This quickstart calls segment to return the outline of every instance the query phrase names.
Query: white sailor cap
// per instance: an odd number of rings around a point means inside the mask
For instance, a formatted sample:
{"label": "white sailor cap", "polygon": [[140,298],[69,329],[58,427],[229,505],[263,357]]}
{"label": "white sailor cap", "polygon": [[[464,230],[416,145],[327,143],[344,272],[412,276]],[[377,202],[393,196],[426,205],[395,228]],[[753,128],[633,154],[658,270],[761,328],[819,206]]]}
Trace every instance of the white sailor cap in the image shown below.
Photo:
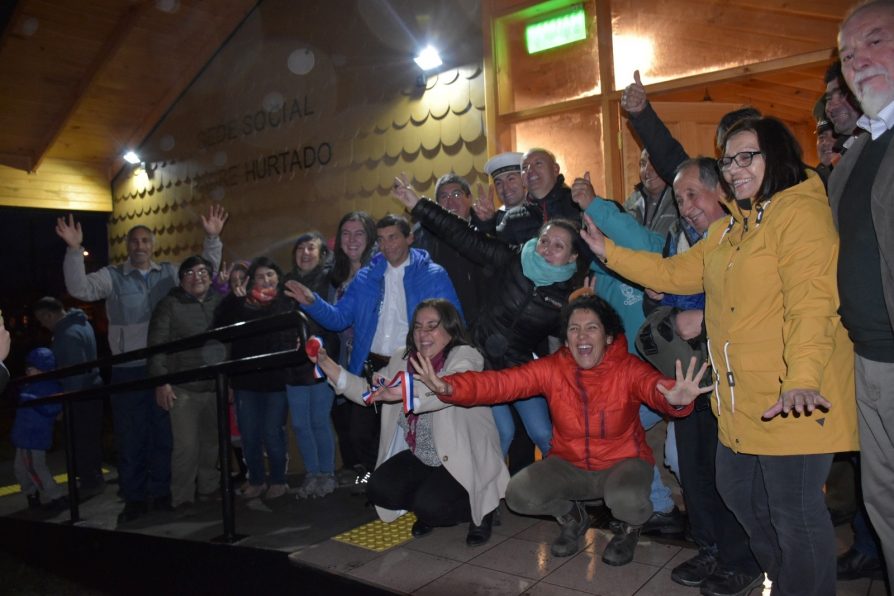
{"label": "white sailor cap", "polygon": [[514,171],[520,173],[523,159],[523,154],[519,152],[504,152],[493,157],[486,163],[484,168],[486,173],[494,179],[501,174]]}

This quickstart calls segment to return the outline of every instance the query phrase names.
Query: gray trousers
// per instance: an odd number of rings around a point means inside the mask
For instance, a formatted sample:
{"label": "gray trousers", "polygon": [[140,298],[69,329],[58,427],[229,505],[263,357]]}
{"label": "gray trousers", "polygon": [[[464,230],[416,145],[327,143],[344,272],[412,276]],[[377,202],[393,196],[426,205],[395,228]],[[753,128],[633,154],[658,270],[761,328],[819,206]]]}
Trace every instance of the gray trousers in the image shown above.
{"label": "gray trousers", "polygon": [[548,515],[559,517],[571,512],[573,501],[587,501],[603,499],[615,518],[634,526],[640,526],[648,520],[653,511],[650,496],[652,476],[652,466],[643,460],[635,458],[624,460],[608,469],[596,471],[583,470],[558,457],[550,456],[526,467],[512,477],[507,488],[506,501],[510,509],[524,515]]}
{"label": "gray trousers", "polygon": [[869,360],[857,355],[855,362],[856,392],[859,417],[862,486],[864,502],[872,525],[879,537],[890,579],[894,577],[894,488],[894,410],[894,363],[883,363]]}
{"label": "gray trousers", "polygon": [[20,448],[16,448],[14,463],[14,471],[21,488],[23,494],[28,495],[39,493],[42,502],[46,504],[53,500],[65,495],[63,488],[56,483],[46,464],[46,452],[42,450],[36,450]]}
{"label": "gray trousers", "polygon": [[218,451],[216,397],[214,393],[194,392],[175,386],[173,389],[176,396],[170,415],[173,440],[171,467],[171,485],[172,505],[176,506],[186,502],[194,502],[197,489],[200,495],[212,493],[219,487],[220,473],[217,469]]}

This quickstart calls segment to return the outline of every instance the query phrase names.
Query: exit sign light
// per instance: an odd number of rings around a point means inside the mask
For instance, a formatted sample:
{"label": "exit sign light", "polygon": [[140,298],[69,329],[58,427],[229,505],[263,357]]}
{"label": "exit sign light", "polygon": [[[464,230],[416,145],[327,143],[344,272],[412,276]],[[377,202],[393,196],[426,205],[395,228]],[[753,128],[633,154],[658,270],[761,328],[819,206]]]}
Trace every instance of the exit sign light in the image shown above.
{"label": "exit sign light", "polygon": [[577,5],[569,9],[554,15],[547,19],[534,23],[526,25],[525,30],[526,47],[528,54],[533,54],[586,39],[587,35],[586,20],[586,14],[582,5]]}

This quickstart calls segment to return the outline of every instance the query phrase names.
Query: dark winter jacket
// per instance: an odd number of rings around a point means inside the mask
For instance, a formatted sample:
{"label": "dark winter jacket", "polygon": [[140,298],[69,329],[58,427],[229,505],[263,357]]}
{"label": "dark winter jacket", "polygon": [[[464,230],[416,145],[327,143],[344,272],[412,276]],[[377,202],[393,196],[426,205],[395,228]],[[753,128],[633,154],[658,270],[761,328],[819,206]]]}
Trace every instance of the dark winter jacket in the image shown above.
{"label": "dark winter jacket", "polygon": [[[204,333],[212,328],[215,311],[222,299],[218,293],[209,290],[203,299],[199,300],[178,286],[172,289],[167,296],[160,301],[154,310],[150,322],[148,334],[148,345],[153,346]],[[178,372],[218,363],[218,359],[226,356],[223,351],[200,347],[167,354],[156,354],[150,357],[148,371],[151,376]],[[183,388],[196,392],[214,392],[214,379],[207,379],[183,384]]]}
{"label": "dark winter jacket", "polygon": [[[52,347],[58,369],[97,360],[97,349],[94,331],[84,312],[79,309],[71,308],[53,329],[53,340]],[[67,392],[88,388],[103,384],[97,368],[92,371],[59,379],[63,388]]]}
{"label": "dark winter jacket", "polygon": [[564,184],[564,177],[560,174],[552,190],[542,199],[535,199],[529,195],[522,204],[508,210],[497,228],[497,236],[510,244],[519,245],[536,236],[543,224],[552,219],[563,218],[579,222],[581,217],[581,211],[577,204],[572,200],[570,188]]}
{"label": "dark winter jacket", "polygon": [[452,244],[455,249],[473,261],[491,267],[496,273],[488,287],[484,303],[477,321],[471,330],[473,339],[484,355],[489,367],[498,369],[531,360],[540,343],[550,335],[558,335],[559,315],[574,287],[573,280],[535,288],[534,283],[523,275],[521,260],[521,246],[513,246],[472,229],[467,223],[431,201],[422,200],[413,208],[412,215],[430,229]]}
{"label": "dark winter jacket", "polygon": [[[303,350],[298,350],[296,370],[292,371],[287,368],[270,368],[233,376],[229,384],[234,388],[262,392],[271,392],[284,391],[286,384],[309,384],[313,382],[313,365],[309,363]],[[215,317],[215,327],[233,324],[239,322],[256,320],[293,311],[297,312],[296,302],[281,293],[267,306],[257,306],[248,302],[246,298],[230,294],[221,302]],[[305,325],[298,329],[286,329],[247,337],[232,341],[230,359],[235,359],[295,349],[299,338],[304,342],[308,335],[308,326],[305,319]]]}
{"label": "dark winter jacket", "polygon": [[[328,264],[319,266],[306,274],[296,267],[284,277],[285,281],[294,280],[304,285],[320,296],[329,296],[332,290],[331,281],[331,268]],[[327,352],[332,359],[338,360],[339,350],[339,335],[324,328],[312,318],[308,316],[308,334],[317,336],[322,338]],[[311,367],[304,366],[289,369],[287,375],[287,385],[307,385],[325,381],[325,378],[317,379],[313,378],[313,371]],[[298,310],[297,305],[293,305],[294,310]]]}

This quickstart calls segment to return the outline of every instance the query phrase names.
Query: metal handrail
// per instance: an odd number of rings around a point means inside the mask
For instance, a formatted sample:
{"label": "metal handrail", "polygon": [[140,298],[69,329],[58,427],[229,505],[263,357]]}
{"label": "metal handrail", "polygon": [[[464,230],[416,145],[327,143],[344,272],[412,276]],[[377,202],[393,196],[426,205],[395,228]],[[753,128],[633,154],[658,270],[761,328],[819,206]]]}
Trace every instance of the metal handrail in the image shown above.
{"label": "metal handrail", "polygon": [[[216,541],[232,543],[241,538],[235,531],[235,515],[230,475],[230,441],[228,407],[228,394],[229,376],[255,370],[293,366],[307,362],[295,345],[295,349],[218,362],[188,370],[119,383],[60,393],[29,401],[17,407],[33,407],[62,402],[65,422],[65,442],[70,518],[71,524],[80,521],[78,499],[77,476],[71,406],[73,402],[104,398],[105,394],[215,378],[218,424],[218,439],[221,474],[222,516],[224,534]],[[16,378],[15,383],[61,378],[107,366],[146,358],[155,354],[177,352],[207,345],[211,341],[224,343],[268,332],[289,329],[306,330],[306,316],[298,310],[218,328],[189,337],[36,375]],[[299,333],[302,342],[307,338]]]}

